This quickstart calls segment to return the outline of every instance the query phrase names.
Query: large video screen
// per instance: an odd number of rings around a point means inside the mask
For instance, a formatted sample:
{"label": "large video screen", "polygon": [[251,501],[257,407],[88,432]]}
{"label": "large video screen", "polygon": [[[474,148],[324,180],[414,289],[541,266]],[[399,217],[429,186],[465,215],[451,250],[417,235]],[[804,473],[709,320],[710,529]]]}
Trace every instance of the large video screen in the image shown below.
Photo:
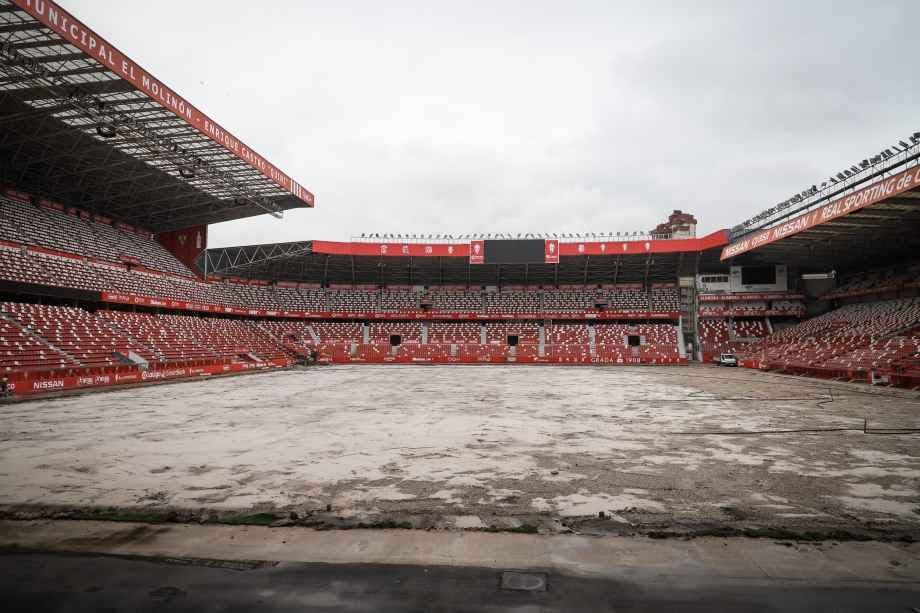
{"label": "large video screen", "polygon": [[510,264],[541,263],[545,262],[545,241],[541,239],[531,240],[484,240],[484,261],[488,264]]}
{"label": "large video screen", "polygon": [[776,283],[776,271],[775,266],[742,266],[742,285],[772,285]]}

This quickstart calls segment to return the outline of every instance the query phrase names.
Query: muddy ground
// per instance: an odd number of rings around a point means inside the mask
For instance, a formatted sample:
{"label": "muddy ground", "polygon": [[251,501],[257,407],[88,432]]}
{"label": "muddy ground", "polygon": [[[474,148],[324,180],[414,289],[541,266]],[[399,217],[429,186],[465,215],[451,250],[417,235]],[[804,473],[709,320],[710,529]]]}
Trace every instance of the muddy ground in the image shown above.
{"label": "muddy ground", "polygon": [[920,427],[920,394],[716,367],[623,367],[350,365],[279,372],[0,405],[0,504],[8,511],[48,514],[105,508],[156,513],[180,511],[172,517],[212,519],[262,511],[316,525],[396,524],[443,528],[536,527],[545,531],[712,533],[728,529],[920,537],[920,434],[891,431]]}

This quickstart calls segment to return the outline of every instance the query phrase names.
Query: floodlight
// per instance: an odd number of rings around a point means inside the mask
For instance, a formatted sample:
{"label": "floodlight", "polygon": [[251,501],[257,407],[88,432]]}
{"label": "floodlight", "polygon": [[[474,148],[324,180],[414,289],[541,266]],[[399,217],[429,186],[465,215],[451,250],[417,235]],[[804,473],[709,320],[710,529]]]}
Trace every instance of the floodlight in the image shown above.
{"label": "floodlight", "polygon": [[101,123],[96,126],[96,131],[99,136],[103,138],[111,138],[116,136],[117,132],[114,125],[110,123]]}

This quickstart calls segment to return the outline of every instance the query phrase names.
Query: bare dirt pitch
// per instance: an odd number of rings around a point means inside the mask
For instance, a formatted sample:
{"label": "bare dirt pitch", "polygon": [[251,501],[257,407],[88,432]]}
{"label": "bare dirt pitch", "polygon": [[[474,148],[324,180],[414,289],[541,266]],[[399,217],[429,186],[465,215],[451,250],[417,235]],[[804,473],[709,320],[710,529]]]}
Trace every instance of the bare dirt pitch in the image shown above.
{"label": "bare dirt pitch", "polygon": [[[259,518],[290,517],[311,525],[395,524],[434,527],[689,533],[731,531],[905,537],[920,534],[920,433],[891,433],[891,429],[920,428],[920,394],[715,367],[631,367],[354,365],[296,370],[37,401],[0,406],[0,502],[12,516],[34,513],[79,517],[88,508],[114,508],[176,518],[227,519],[265,511]],[[862,432],[867,417],[871,433]],[[806,431],[753,434],[780,430]]]}

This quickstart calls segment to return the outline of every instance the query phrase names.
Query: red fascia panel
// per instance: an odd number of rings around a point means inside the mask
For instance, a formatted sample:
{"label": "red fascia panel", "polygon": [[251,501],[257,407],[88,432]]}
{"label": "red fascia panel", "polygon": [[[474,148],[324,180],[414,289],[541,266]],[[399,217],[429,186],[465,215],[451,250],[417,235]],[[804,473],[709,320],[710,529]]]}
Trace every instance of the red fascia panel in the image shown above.
{"label": "red fascia panel", "polygon": [[719,230],[706,236],[699,238],[635,241],[619,241],[564,243],[560,243],[560,255],[565,256],[596,255],[616,255],[623,254],[630,255],[652,253],[697,252],[723,246],[728,243],[728,230]]}
{"label": "red fascia panel", "polygon": [[428,256],[435,257],[460,257],[469,258],[469,247],[468,243],[456,244],[395,243],[372,243],[325,241],[313,241],[313,252],[318,253],[340,255],[367,256],[420,257]]}
{"label": "red fascia panel", "polygon": [[[561,256],[635,254],[703,251],[723,246],[728,243],[728,230],[719,230],[700,238],[640,241],[565,243],[558,244]],[[313,252],[334,255],[393,257],[456,257],[469,258],[469,243],[437,244],[415,243],[377,243],[326,241],[313,241]]]}

